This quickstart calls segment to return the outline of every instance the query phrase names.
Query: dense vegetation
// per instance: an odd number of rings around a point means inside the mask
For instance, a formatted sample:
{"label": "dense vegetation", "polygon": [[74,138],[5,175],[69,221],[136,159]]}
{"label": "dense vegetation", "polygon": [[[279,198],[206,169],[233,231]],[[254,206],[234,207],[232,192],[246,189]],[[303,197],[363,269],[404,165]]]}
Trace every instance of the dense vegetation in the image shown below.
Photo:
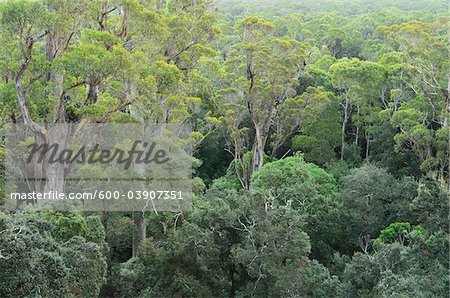
{"label": "dense vegetation", "polygon": [[449,233],[450,129],[450,86],[447,2],[438,0],[390,1],[353,0],[349,1],[274,1],[141,0],[9,0],[0,2],[0,126],[21,121],[37,132],[45,129],[42,123],[69,122],[155,122],[188,123],[193,126],[192,143],[195,149],[193,211],[176,213],[161,212],[142,215],[124,212],[99,213],[0,211],[0,297],[291,297],[446,297],[449,293]]}

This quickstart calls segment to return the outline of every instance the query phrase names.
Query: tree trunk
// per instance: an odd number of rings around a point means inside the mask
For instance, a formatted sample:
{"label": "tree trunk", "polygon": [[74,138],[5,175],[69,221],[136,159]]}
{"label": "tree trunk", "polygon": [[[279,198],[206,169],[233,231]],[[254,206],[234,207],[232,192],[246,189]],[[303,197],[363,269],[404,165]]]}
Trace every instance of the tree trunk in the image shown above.
{"label": "tree trunk", "polygon": [[[51,163],[43,162],[42,164],[44,175],[45,180],[45,184],[44,191],[47,192],[54,191],[59,193],[63,193],[65,189],[65,165],[58,162]],[[49,145],[55,144],[59,144],[59,148],[58,152],[62,152],[67,146],[68,142],[70,138],[70,129],[68,129],[66,125],[60,125],[56,124],[48,128],[47,140],[46,140]]]}
{"label": "tree trunk", "polygon": [[[140,254],[140,246],[146,237],[146,226],[145,213],[141,211],[137,212],[133,212],[133,218],[134,228],[132,248],[132,257],[138,257]],[[145,172],[145,164],[141,163],[135,163],[133,166],[136,172],[144,178]],[[140,191],[145,190],[145,184],[141,182]],[[133,90],[132,86],[130,86],[130,90]],[[140,150],[144,150],[141,146]]]}
{"label": "tree trunk", "polygon": [[[57,99],[57,103],[55,107],[53,118],[53,122],[64,122],[64,105],[62,96],[63,92],[63,75],[59,72],[52,68],[46,75],[46,79],[50,84],[51,88],[46,95]],[[56,32],[49,32],[46,36],[46,60],[51,63],[58,56],[58,50],[62,45],[64,39],[58,36]],[[49,11],[53,11],[53,7],[49,7]]]}
{"label": "tree trunk", "polygon": [[355,144],[356,145],[358,146],[359,142],[359,135],[360,127],[359,122],[360,118],[359,107],[358,105],[356,106],[357,110],[357,119],[358,121],[356,127]]}
{"label": "tree trunk", "polygon": [[145,218],[143,212],[133,212],[133,221],[135,228],[135,230],[133,234],[132,253],[132,257],[138,257],[140,254],[140,247],[141,243],[145,240],[146,236],[146,223]]}
{"label": "tree trunk", "polygon": [[90,104],[94,104],[98,101],[99,93],[99,86],[97,83],[91,82],[89,85],[88,97],[87,97],[89,105]]}
{"label": "tree trunk", "polygon": [[257,127],[255,127],[256,134],[255,135],[255,139],[253,147],[252,158],[252,173],[258,171],[262,168],[264,160],[263,161],[264,155],[265,141],[266,137],[262,135],[260,129]]}
{"label": "tree trunk", "polygon": [[[444,120],[444,125],[442,125],[446,128],[449,126],[448,119],[450,115],[450,77],[449,75],[448,80],[447,89],[445,93],[446,105],[446,112],[447,114]],[[448,190],[450,193],[450,150],[448,150],[447,155],[447,180]],[[450,148],[450,130],[446,130],[449,131],[448,140],[448,148]]]}
{"label": "tree trunk", "polygon": [[345,136],[346,126],[348,119],[348,107],[349,101],[348,103],[348,99],[346,96],[344,104],[342,104],[342,105],[344,109],[344,115],[342,124],[341,137],[341,156],[340,158],[342,162],[344,159],[345,141]]}
{"label": "tree trunk", "polygon": [[230,297],[234,297],[235,295],[235,290],[236,292],[235,285],[234,274],[235,270],[235,266],[232,264],[231,263],[228,273],[229,277],[229,281],[231,285],[230,288]]}

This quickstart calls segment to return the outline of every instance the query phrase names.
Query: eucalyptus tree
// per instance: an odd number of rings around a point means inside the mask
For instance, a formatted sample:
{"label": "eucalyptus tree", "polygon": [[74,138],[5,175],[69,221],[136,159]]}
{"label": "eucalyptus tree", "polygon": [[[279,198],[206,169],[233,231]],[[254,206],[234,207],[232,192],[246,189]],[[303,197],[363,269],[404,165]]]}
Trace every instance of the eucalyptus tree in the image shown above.
{"label": "eucalyptus tree", "polygon": [[[5,91],[6,110],[9,114],[9,121],[23,123],[36,134],[37,143],[51,143],[68,144],[75,133],[88,123],[127,122],[149,121],[159,123],[197,123],[202,115],[196,115],[203,100],[208,100],[211,95],[201,91],[209,86],[208,73],[212,72],[214,51],[206,45],[214,36],[216,32],[213,26],[215,15],[208,1],[151,1],[143,3],[139,1],[95,1],[91,2],[55,0],[43,1],[11,1],[3,2],[0,9],[0,25],[6,34],[2,35],[1,51],[6,60],[1,65],[2,76],[1,89]],[[29,167],[34,177],[41,178],[31,191],[50,191],[65,192],[64,176],[70,169],[65,165],[43,162]],[[218,124],[218,119],[208,116],[193,128],[198,132],[192,135],[193,141],[198,143]],[[140,219],[136,219],[136,225],[140,227],[139,240],[145,239],[145,223]],[[61,126],[60,123],[76,123],[69,126]]]}
{"label": "eucalyptus tree", "polygon": [[227,61],[232,68],[234,79],[233,85],[242,96],[244,101],[244,105],[250,118],[255,135],[252,147],[252,153],[251,172],[259,171],[264,163],[264,152],[271,128],[280,108],[285,100],[296,95],[294,85],[302,73],[308,61],[309,55],[309,46],[287,37],[279,38],[274,36],[275,25],[271,22],[255,16],[251,16],[244,19],[239,23],[240,33],[240,39],[236,46],[235,51],[230,54],[231,58]]}
{"label": "eucalyptus tree", "polygon": [[404,63],[410,66],[399,78],[407,85],[406,89],[411,94],[408,101],[401,106],[393,115],[392,124],[401,130],[395,137],[398,148],[411,147],[420,160],[422,170],[433,172],[436,177],[443,180],[448,169],[449,117],[450,103],[449,99],[450,85],[450,77],[448,73],[448,54],[449,50],[446,29],[448,25],[448,18],[442,17],[435,21],[428,23],[413,21],[391,26],[382,26],[378,29],[387,37],[388,45],[395,51],[402,52]]}
{"label": "eucalyptus tree", "polygon": [[[350,59],[345,58],[338,61],[331,67],[332,81],[334,87],[341,92],[343,98],[341,102],[342,110],[341,153],[341,161],[344,157],[344,153],[346,142],[347,127],[352,118],[352,114],[357,113],[353,120],[356,125],[356,129],[354,142],[358,146],[359,140],[360,128],[369,125],[372,121],[370,118],[373,114],[379,107],[379,95],[384,79],[384,69],[379,63],[362,61],[356,58]],[[366,134],[367,143],[369,141],[368,134]]]}

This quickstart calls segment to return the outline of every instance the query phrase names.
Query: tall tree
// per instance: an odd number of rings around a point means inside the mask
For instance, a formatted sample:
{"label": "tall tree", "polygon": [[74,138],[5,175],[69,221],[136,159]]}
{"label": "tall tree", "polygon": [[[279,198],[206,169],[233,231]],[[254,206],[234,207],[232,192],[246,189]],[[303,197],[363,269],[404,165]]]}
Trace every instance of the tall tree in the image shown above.
{"label": "tall tree", "polygon": [[360,129],[365,121],[361,121],[362,116],[371,116],[371,107],[377,107],[378,96],[384,79],[384,70],[378,63],[362,61],[356,58],[350,59],[345,58],[332,65],[331,69],[333,86],[341,92],[343,98],[341,103],[343,116],[342,119],[341,144],[341,160],[343,160],[346,142],[347,126],[354,111],[357,114],[354,120],[356,127],[354,142],[358,146],[359,140]]}
{"label": "tall tree", "polygon": [[262,167],[264,160],[264,152],[270,130],[282,104],[287,99],[296,95],[293,85],[301,75],[308,61],[308,46],[290,38],[277,38],[273,36],[274,24],[256,16],[246,18],[240,22],[240,41],[236,46],[236,51],[229,55],[233,57],[228,62],[235,70],[235,77],[234,84],[242,95],[255,133],[252,152],[251,172],[257,171]]}

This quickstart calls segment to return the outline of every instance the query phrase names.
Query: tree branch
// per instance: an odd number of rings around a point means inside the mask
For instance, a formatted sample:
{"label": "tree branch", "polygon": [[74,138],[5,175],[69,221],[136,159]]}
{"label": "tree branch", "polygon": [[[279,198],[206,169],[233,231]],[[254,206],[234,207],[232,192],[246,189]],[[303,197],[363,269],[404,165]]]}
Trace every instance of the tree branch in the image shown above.
{"label": "tree branch", "polygon": [[[20,49],[24,56],[20,64],[20,66],[15,78],[15,87],[17,94],[18,98],[18,102],[24,122],[31,130],[42,135],[46,135],[46,129],[42,126],[33,121],[30,110],[29,106],[26,99],[26,93],[29,91],[24,89],[22,79],[31,59],[33,47],[36,39],[32,38],[26,38],[26,49],[21,41],[19,45]],[[38,37],[39,38],[45,36],[48,32],[47,31]],[[28,90],[31,85],[27,87]]]}

